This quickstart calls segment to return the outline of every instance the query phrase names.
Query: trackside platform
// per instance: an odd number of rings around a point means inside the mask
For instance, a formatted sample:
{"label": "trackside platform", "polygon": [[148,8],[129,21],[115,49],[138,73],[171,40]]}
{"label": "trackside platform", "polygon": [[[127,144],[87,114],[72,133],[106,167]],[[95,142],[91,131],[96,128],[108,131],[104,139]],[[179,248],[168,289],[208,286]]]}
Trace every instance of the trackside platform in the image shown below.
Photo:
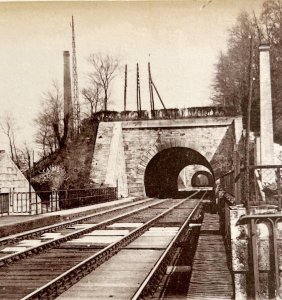
{"label": "trackside platform", "polygon": [[129,198],[120,199],[112,201],[86,206],[70,209],[47,213],[46,214],[38,215],[14,216],[16,215],[4,216],[0,217],[0,240],[6,236],[16,234],[25,231],[29,231],[41,227],[48,226],[53,224],[62,222],[85,216],[88,214],[94,213],[100,211],[104,209],[108,209],[118,205],[127,204],[139,200],[139,198],[135,197],[127,197]]}
{"label": "trackside platform", "polygon": [[223,238],[219,229],[219,216],[216,214],[205,213],[204,220],[201,229],[197,247],[192,266],[192,272],[187,299],[199,300],[200,299],[232,299],[233,295],[233,283],[231,274],[228,268],[227,259]]}

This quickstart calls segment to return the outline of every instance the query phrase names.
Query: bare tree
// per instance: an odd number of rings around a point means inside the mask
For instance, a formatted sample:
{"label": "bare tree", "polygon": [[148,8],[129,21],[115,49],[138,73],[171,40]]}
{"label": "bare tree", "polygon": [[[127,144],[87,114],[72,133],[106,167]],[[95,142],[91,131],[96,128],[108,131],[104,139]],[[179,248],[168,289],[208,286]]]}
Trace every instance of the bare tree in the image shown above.
{"label": "bare tree", "polygon": [[103,95],[103,107],[106,112],[108,108],[108,104],[110,96],[110,87],[113,80],[116,74],[119,64],[119,59],[113,57],[109,55],[104,56],[100,53],[96,54],[91,54],[88,60],[91,65],[93,69],[88,75],[91,83],[92,89],[96,90],[97,86],[102,91]]}
{"label": "bare tree", "polygon": [[57,149],[64,146],[66,139],[68,130],[66,125],[67,121],[63,116],[63,108],[62,101],[63,97],[61,91],[57,82],[53,80],[52,87],[49,91],[44,93],[43,98],[41,105],[41,110],[38,116],[34,121],[38,129],[35,138],[36,143],[42,147],[42,155],[45,156],[53,152]]}
{"label": "bare tree", "polygon": [[89,86],[88,88],[84,88],[82,91],[82,94],[89,109],[88,108],[89,115],[92,115],[103,108],[103,101],[101,88],[97,85],[95,87],[95,83],[94,82],[93,86]]}
{"label": "bare tree", "polygon": [[23,171],[25,171],[31,168],[33,164],[34,158],[34,153],[33,149],[27,142],[25,140],[21,148],[18,149],[19,164],[19,168]]}
{"label": "bare tree", "polygon": [[1,130],[6,137],[7,137],[9,145],[10,153],[12,159],[18,166],[19,159],[16,144],[16,123],[14,118],[11,112],[6,112],[1,123],[0,124]]}
{"label": "bare tree", "polygon": [[40,112],[39,116],[34,120],[35,123],[38,129],[37,130],[35,137],[35,141],[42,149],[42,156],[44,157],[49,153],[54,151],[55,146],[54,137],[53,137],[49,122],[48,117],[44,112]]}

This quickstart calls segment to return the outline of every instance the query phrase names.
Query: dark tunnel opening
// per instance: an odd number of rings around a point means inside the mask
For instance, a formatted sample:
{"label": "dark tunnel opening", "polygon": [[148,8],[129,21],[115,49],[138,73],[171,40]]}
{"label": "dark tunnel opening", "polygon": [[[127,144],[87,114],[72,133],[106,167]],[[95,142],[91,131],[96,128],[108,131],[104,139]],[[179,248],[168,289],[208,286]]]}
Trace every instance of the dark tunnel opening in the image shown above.
{"label": "dark tunnel opening", "polygon": [[210,164],[205,157],[198,152],[192,149],[183,147],[173,147],[161,151],[154,156],[149,163],[146,168],[145,173],[144,180],[146,195],[149,197],[155,197],[159,198],[174,197],[178,192],[178,176],[183,168],[187,166],[196,164],[204,166],[210,170],[213,178],[213,171]]}
{"label": "dark tunnel opening", "polygon": [[214,179],[212,174],[206,171],[198,171],[192,176],[191,181],[192,188],[193,187],[213,187],[214,185]]}

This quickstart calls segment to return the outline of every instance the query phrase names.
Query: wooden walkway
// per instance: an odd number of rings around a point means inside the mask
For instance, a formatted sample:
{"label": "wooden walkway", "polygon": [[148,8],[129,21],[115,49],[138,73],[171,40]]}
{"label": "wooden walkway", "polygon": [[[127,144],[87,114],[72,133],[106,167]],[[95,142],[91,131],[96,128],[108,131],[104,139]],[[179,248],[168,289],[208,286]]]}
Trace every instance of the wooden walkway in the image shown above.
{"label": "wooden walkway", "polygon": [[187,299],[199,300],[206,299],[232,299],[233,291],[232,278],[227,265],[227,259],[224,242],[219,230],[219,216],[216,214],[210,214],[206,213],[204,219],[201,229],[196,252],[193,262],[191,279]]}

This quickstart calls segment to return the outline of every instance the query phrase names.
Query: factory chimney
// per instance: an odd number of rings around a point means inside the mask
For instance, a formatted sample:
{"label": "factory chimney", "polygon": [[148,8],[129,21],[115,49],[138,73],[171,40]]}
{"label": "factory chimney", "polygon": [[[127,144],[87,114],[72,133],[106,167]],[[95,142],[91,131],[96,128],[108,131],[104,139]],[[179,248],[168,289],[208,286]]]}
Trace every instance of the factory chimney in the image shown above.
{"label": "factory chimney", "polygon": [[273,121],[272,106],[271,85],[270,62],[270,56],[269,51],[270,47],[268,43],[262,43],[259,48],[260,58],[260,165],[272,165],[274,162],[274,158]]}
{"label": "factory chimney", "polygon": [[63,52],[64,62],[64,116],[65,120],[67,120],[66,124],[68,127],[68,135],[69,139],[72,139],[74,134],[74,129],[73,110],[72,99],[71,86],[70,59],[70,55],[69,51],[65,51]]}

